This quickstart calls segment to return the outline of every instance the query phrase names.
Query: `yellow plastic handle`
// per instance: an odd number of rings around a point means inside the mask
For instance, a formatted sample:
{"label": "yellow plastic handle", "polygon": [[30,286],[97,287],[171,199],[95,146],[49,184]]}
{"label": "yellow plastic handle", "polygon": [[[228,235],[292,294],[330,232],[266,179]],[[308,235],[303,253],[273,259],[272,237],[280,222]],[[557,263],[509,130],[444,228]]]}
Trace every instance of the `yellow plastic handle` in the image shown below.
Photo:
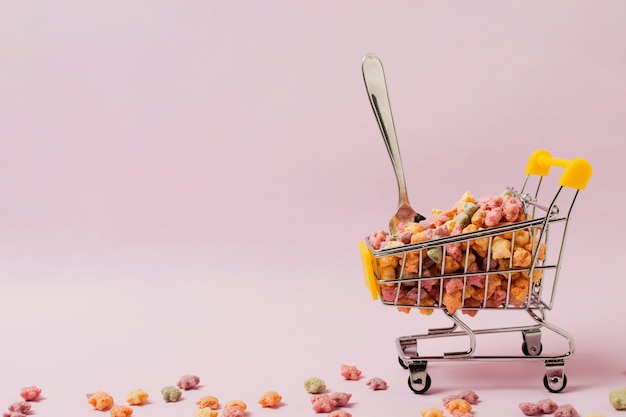
{"label": "yellow plastic handle", "polygon": [[537,150],[532,153],[525,170],[526,175],[531,175],[548,176],[551,166],[558,166],[565,169],[559,181],[561,186],[584,190],[592,174],[592,166],[587,160],[580,158],[569,160],[554,157],[546,150]]}
{"label": "yellow plastic handle", "polygon": [[364,276],[366,286],[369,290],[371,294],[373,300],[378,300],[378,285],[373,266],[374,259],[370,251],[364,242],[360,240],[359,244],[359,248],[361,257]]}

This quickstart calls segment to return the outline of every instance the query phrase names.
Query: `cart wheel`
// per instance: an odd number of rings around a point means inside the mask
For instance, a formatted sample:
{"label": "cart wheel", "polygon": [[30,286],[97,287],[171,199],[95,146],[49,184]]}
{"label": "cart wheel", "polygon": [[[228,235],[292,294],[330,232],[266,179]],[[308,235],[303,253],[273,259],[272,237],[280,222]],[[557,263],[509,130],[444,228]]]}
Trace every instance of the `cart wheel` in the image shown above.
{"label": "cart wheel", "polygon": [[430,375],[426,374],[426,378],[425,382],[423,386],[414,384],[411,378],[411,376],[408,377],[408,385],[411,390],[412,391],[417,394],[423,394],[428,391],[431,385],[431,380]]}
{"label": "cart wheel", "polygon": [[539,344],[538,349],[535,350],[537,351],[530,351],[528,350],[528,346],[526,342],[523,342],[522,347],[522,351],[524,355],[529,356],[539,356],[542,352],[543,347],[541,343]]}
{"label": "cart wheel", "polygon": [[408,367],[404,362],[402,358],[403,357],[398,356],[398,361],[400,365],[403,369],[408,369]]}
{"label": "cart wheel", "polygon": [[543,381],[545,388],[549,391],[553,393],[558,393],[562,391],[566,387],[567,383],[567,378],[564,373],[561,378],[557,377],[553,377],[549,379],[547,375],[544,375]]}

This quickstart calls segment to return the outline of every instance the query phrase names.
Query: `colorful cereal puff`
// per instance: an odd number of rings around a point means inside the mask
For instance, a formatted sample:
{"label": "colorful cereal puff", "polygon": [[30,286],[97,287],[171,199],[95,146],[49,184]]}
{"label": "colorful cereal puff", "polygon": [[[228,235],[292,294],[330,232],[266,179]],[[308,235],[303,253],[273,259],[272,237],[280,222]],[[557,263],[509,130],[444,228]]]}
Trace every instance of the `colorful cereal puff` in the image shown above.
{"label": "colorful cereal puff", "polygon": [[164,401],[169,402],[177,402],[180,398],[182,394],[181,390],[174,386],[166,386],[161,389],[161,393],[164,400]]}
{"label": "colorful cereal puff", "polygon": [[336,405],[336,401],[328,394],[315,394],[311,398],[312,409],[317,413],[327,413],[331,412]]}
{"label": "colorful cereal puff", "polygon": [[8,407],[8,411],[27,414],[31,409],[31,404],[25,401],[17,401],[13,403]]}
{"label": "colorful cereal puff", "polygon": [[129,405],[141,405],[145,403],[148,399],[149,398],[149,394],[145,391],[142,389],[134,389],[130,391],[129,391],[127,395],[127,399],[126,400]]}
{"label": "colorful cereal puff", "polygon": [[133,413],[133,409],[127,406],[121,405],[116,405],[111,408],[110,413],[111,417],[130,417]]}
{"label": "colorful cereal puff", "polygon": [[232,400],[234,401],[230,401],[224,405],[224,409],[233,408],[233,407],[241,409],[241,411],[245,412],[247,408],[247,406],[245,402],[238,400]]}
{"label": "colorful cereal puff", "polygon": [[352,417],[352,414],[344,410],[332,410],[328,415],[328,417]]}
{"label": "colorful cereal puff", "polygon": [[40,397],[42,389],[36,386],[29,386],[27,387],[23,387],[20,391],[20,395],[24,400],[28,401],[32,401],[36,400]]}
{"label": "colorful cereal puff", "polygon": [[106,392],[102,391],[97,391],[88,395],[88,403],[93,406],[96,410],[105,411],[111,408],[114,404],[114,400],[112,396]]}
{"label": "colorful cereal puff", "polygon": [[210,395],[207,395],[202,397],[196,401],[196,405],[201,408],[208,408],[213,410],[217,410],[219,407],[219,402],[218,398],[215,397]]}
{"label": "colorful cereal puff", "polygon": [[626,410],[626,387],[620,388],[614,390],[609,393],[609,401],[612,406],[617,410]]}
{"label": "colorful cereal puff", "polygon": [[316,377],[312,377],[307,379],[304,381],[304,387],[306,391],[312,394],[319,394],[325,391],[326,390],[326,386],[325,382],[321,379]]}
{"label": "colorful cereal puff", "polygon": [[437,408],[431,407],[432,408],[428,408],[421,410],[421,416],[424,417],[444,417],[444,413],[443,410]]}
{"label": "colorful cereal puff", "polygon": [[201,408],[194,411],[194,417],[218,417],[219,412],[210,408],[206,407],[207,408]]}
{"label": "colorful cereal puff", "polygon": [[230,408],[225,408],[222,413],[222,417],[244,417],[245,413],[245,412],[238,407],[228,407]]}
{"label": "colorful cereal puff", "polygon": [[198,376],[194,375],[183,375],[179,380],[177,384],[177,387],[184,390],[189,390],[194,388],[198,386],[200,382],[200,378]]}
{"label": "colorful cereal puff", "polygon": [[275,407],[282,401],[282,397],[278,392],[274,391],[267,391],[259,398],[258,403],[263,407]]}
{"label": "colorful cereal puff", "polygon": [[382,379],[377,377],[373,377],[375,378],[372,378],[366,382],[366,386],[374,390],[386,390],[388,387],[387,382]]}
{"label": "colorful cereal puff", "polygon": [[361,375],[361,371],[355,366],[342,364],[341,367],[341,374],[345,379],[350,380],[357,380],[359,379]]}
{"label": "colorful cereal puff", "polygon": [[330,398],[334,401],[335,401],[335,406],[338,407],[342,407],[346,406],[349,402],[351,398],[352,394],[344,392],[335,392],[330,394],[329,393]]}

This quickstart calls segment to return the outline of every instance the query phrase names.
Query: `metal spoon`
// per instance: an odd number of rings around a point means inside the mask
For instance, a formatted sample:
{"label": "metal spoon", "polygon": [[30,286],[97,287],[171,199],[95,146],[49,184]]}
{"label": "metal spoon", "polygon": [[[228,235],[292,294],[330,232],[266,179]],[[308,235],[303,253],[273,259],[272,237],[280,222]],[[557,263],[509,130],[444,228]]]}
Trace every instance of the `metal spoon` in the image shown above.
{"label": "metal spoon", "polygon": [[425,219],[425,217],[416,212],[411,206],[409,202],[401,159],[388,93],[387,85],[382,63],[380,59],[374,54],[367,54],[362,61],[362,70],[366,88],[373,111],[377,120],[393,166],[397,181],[399,194],[398,210],[391,219],[389,223],[389,232],[395,235],[399,222],[418,221]]}

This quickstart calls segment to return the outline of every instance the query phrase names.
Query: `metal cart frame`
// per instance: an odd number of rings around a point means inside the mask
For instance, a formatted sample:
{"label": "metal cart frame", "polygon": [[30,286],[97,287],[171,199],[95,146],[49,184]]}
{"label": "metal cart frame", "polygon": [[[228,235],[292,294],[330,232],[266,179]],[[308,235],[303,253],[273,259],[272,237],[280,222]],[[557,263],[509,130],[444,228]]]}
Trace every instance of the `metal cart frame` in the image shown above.
{"label": "metal cart frame", "polygon": [[[585,188],[592,172],[590,163],[580,158],[569,160],[553,157],[547,150],[537,150],[531,155],[525,171],[527,175],[521,190],[507,189],[521,202],[527,220],[434,239],[422,242],[375,250],[367,237],[360,245],[365,280],[373,299],[380,299],[384,305],[405,309],[439,309],[452,321],[451,327],[430,329],[426,333],[397,337],[396,344],[399,363],[409,371],[408,386],[414,393],[423,394],[430,388],[431,378],[427,371],[427,362],[489,360],[504,361],[539,360],[545,363],[544,387],[551,392],[560,392],[566,387],[565,360],[573,355],[575,348],[573,335],[546,320],[546,311],[553,309],[568,227],[573,207],[579,192]],[[445,264],[446,250],[453,245],[460,245],[468,256],[472,244],[480,240],[488,242],[486,259],[491,259],[492,242],[505,235],[514,243],[516,234],[529,233],[532,244],[530,264],[523,267],[513,266],[512,257],[492,268],[490,261],[481,271],[469,270],[466,255],[464,264],[458,271],[446,272]],[[500,311],[505,310],[525,311],[532,320],[530,325],[474,329],[459,317],[458,310],[471,316],[482,310]],[[485,334],[516,333],[522,334],[522,354],[476,355],[477,336]],[[466,336],[470,345],[465,351],[445,352],[440,355],[421,356],[418,352],[418,343],[427,339]],[[544,206],[538,201],[543,178],[548,175],[553,165],[564,168],[555,194],[550,203]],[[409,258],[423,266],[429,249],[441,250],[443,257],[436,269],[442,271],[437,275],[425,275],[422,268],[411,274],[404,273]],[[462,280],[462,307],[452,312],[446,307],[444,287],[451,279]],[[542,355],[543,349],[541,335],[544,328],[561,337],[569,348],[561,354]],[[465,305],[470,288],[467,283],[477,278],[484,279],[484,294],[478,294],[477,299],[482,299],[479,305]],[[381,261],[392,256],[399,258],[394,279],[381,279]],[[505,298],[499,303],[489,306],[488,295],[489,281],[499,280],[501,291],[506,290]],[[513,277],[524,277],[521,283],[528,286],[527,295],[514,298]],[[429,303],[424,304],[420,297],[413,299],[405,297],[409,288],[422,295],[429,286]],[[534,193],[527,193],[534,186]]]}

